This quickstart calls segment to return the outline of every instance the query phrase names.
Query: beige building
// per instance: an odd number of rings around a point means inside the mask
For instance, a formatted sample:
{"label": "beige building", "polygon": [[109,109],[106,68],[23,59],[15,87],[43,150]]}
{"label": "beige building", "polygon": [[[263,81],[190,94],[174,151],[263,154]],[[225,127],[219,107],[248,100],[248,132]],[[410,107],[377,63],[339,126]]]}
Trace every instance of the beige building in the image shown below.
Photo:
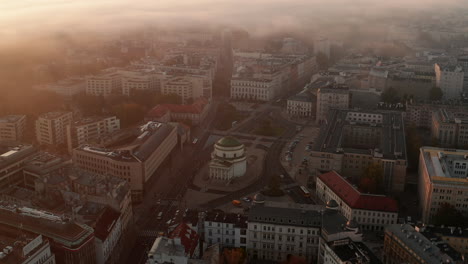
{"label": "beige building", "polygon": [[[107,136],[108,140],[104,140],[100,145],[90,146],[85,145],[73,150],[73,161],[76,166],[95,173],[116,176],[127,180],[130,184],[132,192],[132,200],[140,202],[143,197],[145,189],[145,183],[149,181],[152,176],[173,150],[177,143],[177,129],[172,125],[155,122],[148,122],[142,126],[118,132],[117,135]],[[124,145],[114,145],[124,141],[128,143]]]}
{"label": "beige building", "polygon": [[161,81],[161,94],[176,94],[181,97],[183,102],[185,102],[189,99],[196,99],[202,97],[211,98],[212,86],[211,80],[205,76],[187,75],[183,76],[177,76],[169,77]]}
{"label": "beige building", "polygon": [[383,231],[385,226],[389,224],[393,224],[397,223],[398,213],[398,205],[396,200],[383,195],[378,195],[362,193],[359,190],[340,175],[334,171],[332,171],[318,176],[316,184],[316,193],[318,198],[325,204],[332,200],[336,202],[342,214],[349,220],[354,220],[361,226],[363,230],[378,230]]}
{"label": "beige building", "polygon": [[318,89],[317,93],[316,114],[316,123],[322,123],[326,118],[331,108],[332,109],[346,109],[350,108],[351,100],[351,95],[347,86],[335,84],[332,84]]}
{"label": "beige building", "polygon": [[121,93],[122,85],[122,78],[120,73],[116,71],[109,71],[98,75],[90,76],[86,78],[86,94],[96,96],[108,96],[112,94],[117,94]]}
{"label": "beige building", "polygon": [[286,109],[289,116],[294,117],[311,117],[315,111],[314,106],[315,101],[313,97],[309,92],[305,91],[298,94],[288,98],[287,103],[287,109]]}
{"label": "beige building", "polygon": [[229,136],[219,139],[214,146],[214,150],[212,154],[212,158],[209,165],[209,175],[211,179],[216,179],[220,180],[229,181],[235,178],[242,177],[246,173],[247,167],[247,160],[245,150],[245,146],[236,139],[232,137]]}
{"label": "beige building", "polygon": [[0,141],[22,141],[26,124],[26,116],[24,115],[7,115],[9,116],[0,117]]}
{"label": "beige building", "polygon": [[419,180],[418,184],[419,192],[419,200],[423,223],[432,223],[432,217],[437,213],[442,204],[446,203],[450,204],[464,214],[468,214],[468,159],[468,150],[450,150],[441,148],[429,147],[423,147],[420,149],[419,172]]}
{"label": "beige building", "polygon": [[23,183],[23,173],[22,171],[27,161],[37,150],[33,146],[29,145],[21,145],[6,143],[0,143],[0,191],[10,186],[14,185],[18,185]]}
{"label": "beige building", "polygon": [[405,136],[403,119],[401,113],[395,112],[384,112],[341,110],[332,110],[329,114],[311,151],[310,158],[309,168],[313,170],[324,172],[333,170],[339,173],[353,178],[354,181],[358,181],[360,176],[366,168],[372,164],[378,164],[383,167],[384,177],[384,187],[386,191],[395,192],[399,192],[404,190],[406,175],[407,162]]}
{"label": "beige building", "polygon": [[139,91],[143,90],[147,91],[160,92],[161,90],[161,83],[164,78],[166,78],[166,74],[162,72],[154,71],[145,71],[127,71],[123,73],[122,78],[122,94],[127,96],[131,95],[132,91]]}
{"label": "beige building", "polygon": [[105,116],[101,117],[97,116],[95,117],[85,118],[79,121],[74,122],[67,126],[67,143],[69,152],[71,153],[73,148],[94,141],[107,134],[112,133],[120,129],[120,121],[117,117],[113,116]]}
{"label": "beige building", "polygon": [[36,121],[35,127],[36,131],[36,138],[39,144],[44,145],[57,145],[66,143],[66,127],[72,123],[72,112],[51,112],[40,115]]}
{"label": "beige building", "polygon": [[463,86],[464,74],[463,70],[461,66],[443,66],[436,63],[434,66],[436,77],[436,86],[442,90],[444,99],[459,99],[461,94],[463,91]]}
{"label": "beige building", "polygon": [[278,88],[278,82],[274,80],[270,79],[266,79],[246,78],[238,76],[234,76],[231,80],[231,98],[236,99],[254,100],[263,101],[271,101],[276,97]]}
{"label": "beige building", "polygon": [[441,146],[450,147],[458,147],[463,148],[468,147],[468,113],[465,111],[452,111],[445,109],[439,109],[432,113],[432,117],[431,136],[437,140]]}

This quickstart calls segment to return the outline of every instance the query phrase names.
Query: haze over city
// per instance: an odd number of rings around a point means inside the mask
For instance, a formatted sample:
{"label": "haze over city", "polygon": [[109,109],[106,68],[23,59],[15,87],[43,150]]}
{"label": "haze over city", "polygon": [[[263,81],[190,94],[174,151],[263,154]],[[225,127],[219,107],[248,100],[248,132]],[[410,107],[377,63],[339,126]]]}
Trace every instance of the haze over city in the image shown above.
{"label": "haze over city", "polygon": [[0,264],[248,264],[316,264],[467,263],[468,246],[468,17],[468,3],[463,0],[396,0],[392,1],[350,0],[181,0],[177,1],[83,0],[5,0],[0,2]]}

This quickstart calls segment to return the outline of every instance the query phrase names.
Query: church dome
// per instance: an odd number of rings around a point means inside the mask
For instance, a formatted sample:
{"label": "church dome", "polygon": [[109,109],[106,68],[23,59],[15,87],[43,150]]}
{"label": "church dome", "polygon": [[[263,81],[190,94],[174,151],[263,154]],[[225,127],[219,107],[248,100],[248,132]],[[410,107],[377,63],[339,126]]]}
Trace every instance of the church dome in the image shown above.
{"label": "church dome", "polygon": [[258,204],[265,203],[265,198],[263,194],[259,193],[257,193],[253,198],[254,203]]}
{"label": "church dome", "polygon": [[330,209],[333,209],[338,208],[339,205],[338,204],[335,200],[330,200],[326,203],[326,207]]}
{"label": "church dome", "polygon": [[217,141],[216,145],[223,147],[237,147],[242,146],[242,142],[241,144],[236,138],[230,136],[226,136]]}
{"label": "church dome", "polygon": [[351,220],[350,220],[346,223],[346,227],[349,229],[357,229],[358,227],[358,226],[357,222],[353,219]]}

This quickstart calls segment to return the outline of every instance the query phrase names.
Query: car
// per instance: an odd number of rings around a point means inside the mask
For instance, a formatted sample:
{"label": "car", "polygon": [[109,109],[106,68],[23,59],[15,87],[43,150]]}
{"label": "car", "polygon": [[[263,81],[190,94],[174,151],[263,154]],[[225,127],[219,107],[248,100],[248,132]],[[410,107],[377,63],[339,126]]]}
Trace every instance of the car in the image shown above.
{"label": "car", "polygon": [[246,197],[243,197],[242,200],[246,202],[251,202],[250,198]]}

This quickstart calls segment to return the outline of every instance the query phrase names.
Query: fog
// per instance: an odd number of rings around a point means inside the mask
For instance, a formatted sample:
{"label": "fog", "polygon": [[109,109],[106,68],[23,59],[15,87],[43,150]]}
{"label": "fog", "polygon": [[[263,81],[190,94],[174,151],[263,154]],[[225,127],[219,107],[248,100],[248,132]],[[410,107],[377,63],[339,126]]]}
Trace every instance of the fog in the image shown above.
{"label": "fog", "polygon": [[0,35],[2,40],[20,40],[27,36],[57,31],[71,32],[77,30],[100,32],[116,32],[137,27],[153,25],[165,27],[170,26],[201,26],[228,25],[248,28],[252,32],[261,34],[272,30],[308,26],[316,27],[322,23],[346,23],[348,19],[385,18],[392,18],[409,13],[417,13],[433,10],[440,12],[458,7],[464,7],[468,4],[463,0],[395,0],[391,1],[375,0],[223,0],[84,0],[77,1],[64,0],[1,0],[0,5]]}

